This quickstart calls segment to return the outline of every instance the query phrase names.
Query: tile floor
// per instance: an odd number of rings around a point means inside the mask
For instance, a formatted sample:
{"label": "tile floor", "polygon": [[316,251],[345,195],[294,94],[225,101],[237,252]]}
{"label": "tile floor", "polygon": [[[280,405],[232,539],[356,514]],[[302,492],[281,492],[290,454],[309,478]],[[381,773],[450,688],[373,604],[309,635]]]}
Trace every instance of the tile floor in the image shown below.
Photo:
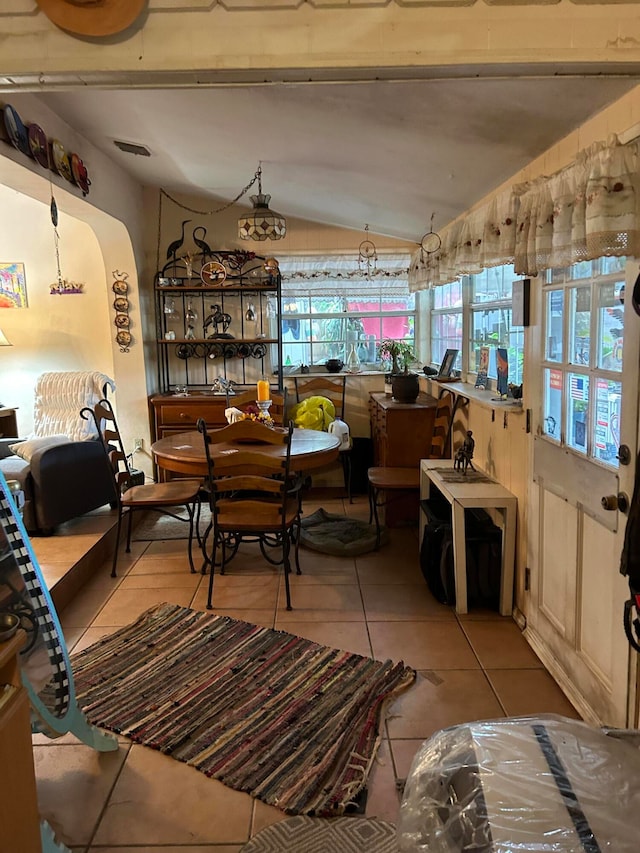
{"label": "tile floor", "polygon": [[[391,530],[391,542],[378,552],[355,558],[336,558],[301,549],[302,576],[291,576],[293,611],[284,609],[282,579],[277,571],[250,553],[238,555],[226,577],[216,577],[214,605],[216,612],[287,631],[360,654],[405,661],[418,671],[417,683],[389,708],[377,761],[370,776],[366,814],[396,822],[399,806],[396,780],[407,776],[413,756],[423,741],[440,728],[477,719],[546,712],[578,716],[520,634],[515,622],[490,611],[474,611],[462,618],[432,598],[420,574],[416,529]],[[33,739],[40,811],[71,850],[107,853],[237,853],[250,836],[285,816],[276,809],[233,790],[168,757],[121,739],[117,752],[98,754],[69,735],[54,741],[38,734]],[[196,608],[205,608],[207,578],[189,573],[184,540],[133,543],[131,555],[121,555],[118,579],[110,579],[108,560],[95,571],[92,578],[59,614],[69,649],[78,650],[137,617],[145,609],[164,600]],[[70,549],[82,550],[100,525],[89,516],[69,535],[32,541],[48,583],[61,574]],[[359,496],[352,505],[335,498],[306,502],[307,514],[318,508],[368,518],[367,500]]]}

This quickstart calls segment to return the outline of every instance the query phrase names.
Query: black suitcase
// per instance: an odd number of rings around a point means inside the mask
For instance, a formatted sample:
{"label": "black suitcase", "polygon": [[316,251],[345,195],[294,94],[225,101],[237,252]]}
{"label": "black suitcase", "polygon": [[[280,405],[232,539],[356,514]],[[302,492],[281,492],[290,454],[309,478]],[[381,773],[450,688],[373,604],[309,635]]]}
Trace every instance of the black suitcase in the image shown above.
{"label": "black suitcase", "polygon": [[[479,606],[499,609],[500,586],[502,554],[502,531],[492,521],[489,515],[482,509],[466,509],[465,516],[467,578],[467,598],[469,606]],[[443,497],[420,501],[426,520],[420,556],[421,569],[431,592],[437,600],[444,604],[455,605],[455,590],[451,512],[450,505]]]}

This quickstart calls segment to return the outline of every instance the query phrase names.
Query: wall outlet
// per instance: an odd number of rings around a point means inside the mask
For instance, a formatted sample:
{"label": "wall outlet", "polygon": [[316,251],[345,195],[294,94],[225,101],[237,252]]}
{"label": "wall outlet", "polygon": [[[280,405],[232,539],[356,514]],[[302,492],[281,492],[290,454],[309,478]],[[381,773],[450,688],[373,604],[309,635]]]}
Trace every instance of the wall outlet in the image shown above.
{"label": "wall outlet", "polygon": [[134,453],[138,451],[143,449],[143,439],[141,438],[134,438],[133,443],[133,451]]}

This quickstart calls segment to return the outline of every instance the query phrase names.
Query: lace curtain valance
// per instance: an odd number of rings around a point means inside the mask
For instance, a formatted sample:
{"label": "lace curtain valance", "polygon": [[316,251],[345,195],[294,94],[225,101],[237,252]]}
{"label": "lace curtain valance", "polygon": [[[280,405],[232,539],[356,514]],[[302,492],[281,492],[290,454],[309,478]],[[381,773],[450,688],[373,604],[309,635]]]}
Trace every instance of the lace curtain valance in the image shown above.
{"label": "lace curtain valance", "polygon": [[489,267],[513,263],[517,274],[535,276],[538,272],[604,256],[640,255],[640,184],[638,143],[621,144],[612,136],[607,142],[599,142],[582,152],[575,161],[556,174],[512,187],[446,229],[442,235],[442,246],[438,252],[428,255],[418,250],[411,258],[409,285],[412,291],[445,284],[464,274],[472,274]]}
{"label": "lace curtain valance", "polygon": [[369,270],[359,264],[357,256],[282,256],[278,258],[282,281],[282,290],[286,295],[301,298],[310,296],[329,295],[344,296],[346,290],[351,297],[378,295],[405,295],[409,294],[408,275],[410,257],[408,253],[396,254],[384,254],[380,253],[375,266],[371,265]]}

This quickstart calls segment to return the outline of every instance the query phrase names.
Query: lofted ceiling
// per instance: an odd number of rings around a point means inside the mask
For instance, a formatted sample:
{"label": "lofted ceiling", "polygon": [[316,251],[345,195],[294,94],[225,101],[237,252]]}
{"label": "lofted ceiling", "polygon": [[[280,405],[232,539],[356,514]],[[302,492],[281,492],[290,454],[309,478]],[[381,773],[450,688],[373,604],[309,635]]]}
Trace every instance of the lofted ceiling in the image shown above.
{"label": "lofted ceiling", "polygon": [[[234,198],[253,176],[261,160],[264,192],[272,194],[271,206],[284,215],[361,231],[367,223],[371,232],[416,242],[429,230],[432,212],[436,229],[443,227],[524,166],[637,84],[639,78],[595,76],[391,80],[233,85],[220,85],[209,88],[125,89],[79,89],[42,93],[38,97],[139,182],[174,192],[196,194],[221,204]],[[144,145],[152,152],[150,157],[123,153],[114,146],[114,139]]]}

